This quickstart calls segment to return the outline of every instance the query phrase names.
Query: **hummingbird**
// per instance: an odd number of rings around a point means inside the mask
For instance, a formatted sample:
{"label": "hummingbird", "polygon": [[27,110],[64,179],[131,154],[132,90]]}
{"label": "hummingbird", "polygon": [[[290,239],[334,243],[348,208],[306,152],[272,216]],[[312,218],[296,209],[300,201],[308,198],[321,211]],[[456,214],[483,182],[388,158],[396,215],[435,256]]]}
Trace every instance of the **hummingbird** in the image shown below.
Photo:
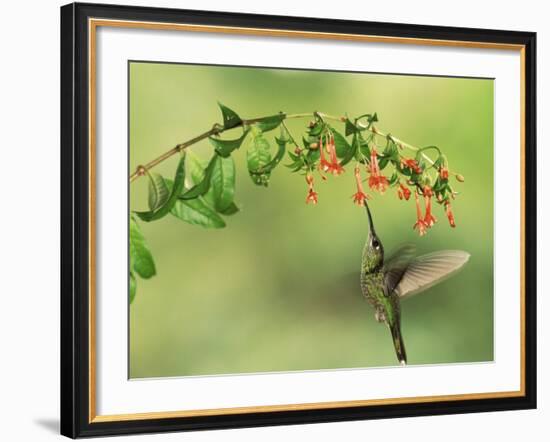
{"label": "hummingbird", "polygon": [[366,200],[364,202],[369,223],[369,231],[362,255],[360,282],[363,295],[375,310],[375,318],[378,322],[386,324],[390,331],[397,358],[401,365],[406,365],[407,357],[401,329],[401,311],[400,304],[403,299],[426,290],[456,273],[466,264],[470,256],[467,252],[456,250],[444,250],[417,257],[415,257],[416,247],[412,244],[406,244],[398,248],[389,258],[385,259],[383,245],[376,233],[371,213]]}

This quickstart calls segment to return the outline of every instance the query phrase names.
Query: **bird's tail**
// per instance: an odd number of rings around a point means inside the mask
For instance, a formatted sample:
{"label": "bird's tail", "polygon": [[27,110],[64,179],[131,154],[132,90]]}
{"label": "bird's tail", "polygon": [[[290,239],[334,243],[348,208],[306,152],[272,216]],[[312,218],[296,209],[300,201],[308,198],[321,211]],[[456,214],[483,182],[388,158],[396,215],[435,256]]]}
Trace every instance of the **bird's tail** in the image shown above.
{"label": "bird's tail", "polygon": [[397,357],[401,365],[406,365],[407,361],[406,353],[404,344],[400,328],[400,323],[395,323],[397,324],[390,325],[390,329]]}

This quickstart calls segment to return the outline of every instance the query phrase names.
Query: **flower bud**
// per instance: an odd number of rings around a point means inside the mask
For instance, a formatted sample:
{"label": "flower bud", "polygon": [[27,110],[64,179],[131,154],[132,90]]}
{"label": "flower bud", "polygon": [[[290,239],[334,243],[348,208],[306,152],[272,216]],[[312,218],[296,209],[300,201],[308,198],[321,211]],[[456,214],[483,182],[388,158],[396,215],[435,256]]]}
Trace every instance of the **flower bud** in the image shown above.
{"label": "flower bud", "polygon": [[463,181],[464,183],[465,179],[463,175],[459,174],[455,174],[455,177],[457,181],[462,183]]}

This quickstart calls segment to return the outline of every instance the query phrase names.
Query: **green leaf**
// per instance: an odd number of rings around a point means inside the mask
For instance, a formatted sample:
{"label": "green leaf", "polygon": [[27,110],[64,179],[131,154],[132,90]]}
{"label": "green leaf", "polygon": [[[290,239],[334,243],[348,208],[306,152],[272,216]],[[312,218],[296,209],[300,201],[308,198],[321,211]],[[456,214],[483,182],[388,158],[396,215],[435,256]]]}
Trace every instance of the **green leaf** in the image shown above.
{"label": "green leaf", "polygon": [[212,175],[215,167],[218,156],[216,153],[214,153],[207,166],[203,173],[203,177],[201,181],[190,189],[187,190],[181,194],[180,193],[179,199],[187,200],[196,198],[205,194],[210,188]]}
{"label": "green leaf", "polygon": [[263,118],[256,123],[256,125],[261,131],[265,133],[265,132],[270,131],[278,127],[285,118],[285,114],[281,113],[276,115],[270,116]]}
{"label": "green leaf", "polygon": [[184,186],[185,178],[185,154],[180,159],[175,173],[174,184],[171,190],[171,193],[162,206],[158,207],[157,210],[153,210],[146,212],[135,212],[138,217],[144,221],[148,222],[160,219],[169,213],[177,200]]}
{"label": "green leaf", "polygon": [[306,165],[305,161],[301,158],[299,158],[301,159],[291,164],[285,165],[286,168],[287,166],[290,170],[291,168],[291,172],[296,172],[300,170]]}
{"label": "green leaf", "polygon": [[[191,181],[193,185],[199,184],[204,178],[204,172],[208,164],[208,163],[200,157],[196,155],[191,151],[186,152],[188,156],[187,163],[187,174],[191,177]],[[214,196],[213,198],[212,184],[209,190],[203,195],[204,200],[209,206],[214,207]]]}
{"label": "green leaf", "polygon": [[286,144],[288,143],[288,139],[275,137],[276,144],[278,145],[278,150],[275,156],[271,162],[270,161],[269,168],[272,170],[276,167],[283,158],[286,151]]}
{"label": "green leaf", "polygon": [[298,155],[290,151],[287,152],[289,156],[292,160],[293,161],[297,161],[300,157],[300,155]]}
{"label": "green leaf", "polygon": [[354,134],[358,132],[358,129],[355,124],[354,124],[347,118],[345,122],[345,136],[350,136],[348,135]]}
{"label": "green leaf", "polygon": [[398,176],[396,172],[394,172],[389,180],[389,185],[392,186],[397,183],[398,179]]}
{"label": "green leaf", "polygon": [[265,166],[269,164],[271,160],[271,155],[268,141],[263,136],[261,132],[260,132],[255,135],[253,140],[247,151],[247,163],[250,177],[255,184],[262,185],[267,187],[269,180],[270,174],[269,172],[263,173],[257,173],[256,171],[260,170]]}
{"label": "green leaf", "polygon": [[351,147],[347,140],[337,131],[333,129],[331,129],[332,134],[333,134],[336,151],[337,157],[342,158],[347,157],[348,154],[351,149]]}
{"label": "green leaf", "polygon": [[219,212],[223,213],[233,203],[235,188],[235,165],[232,157],[224,158],[217,156],[214,166],[211,178],[212,196],[213,196],[214,208]]}
{"label": "green leaf", "polygon": [[242,121],[238,114],[231,109],[218,102],[218,106],[220,107],[222,114],[223,121],[223,125],[225,129],[229,129],[238,126]]}
{"label": "green leaf", "polygon": [[149,181],[149,188],[148,201],[150,210],[154,211],[160,207],[166,202],[169,197],[169,191],[164,182],[163,178],[160,174],[156,173],[148,173]]}
{"label": "green leaf", "polygon": [[207,205],[201,197],[190,200],[178,200],[171,210],[171,214],[180,219],[190,224],[197,225],[207,228],[222,228],[226,226],[225,222],[220,215]]}
{"label": "green leaf", "polygon": [[438,176],[432,188],[434,192],[443,192],[448,186],[448,179],[442,179],[438,174]]}
{"label": "green leaf", "polygon": [[145,240],[134,217],[130,217],[129,231],[130,245],[130,269],[135,271],[139,276],[145,279],[150,278],[156,274],[155,266],[152,255],[145,242]]}
{"label": "green leaf", "polygon": [[325,128],[325,124],[322,120],[317,120],[313,127],[310,128],[308,132],[309,135],[315,137],[319,137]]}
{"label": "green leaf", "polygon": [[[232,157],[224,158],[217,155],[214,165],[210,181],[210,189],[202,196],[206,204],[221,213],[226,214],[227,211],[231,212],[230,207],[233,203],[233,199],[235,186],[235,166]],[[191,177],[193,184],[197,184],[203,181],[205,172],[206,164],[201,158],[189,151],[188,153],[189,157],[187,163],[187,172]],[[236,210],[229,214],[237,213],[238,209],[235,205]]]}
{"label": "green leaf", "polygon": [[443,155],[439,155],[435,161],[434,162],[433,167],[437,169],[438,169],[444,166],[445,164],[445,158]]}
{"label": "green leaf", "polygon": [[383,156],[383,157],[379,159],[378,163],[380,171],[381,170],[383,170],[387,165],[390,159],[387,157]]}
{"label": "green leaf", "polygon": [[232,215],[236,213],[240,210],[238,206],[233,202],[231,202],[227,208],[218,212],[222,213],[224,215],[228,216]]}
{"label": "green leaf", "polygon": [[352,142],[352,144],[346,155],[341,159],[340,164],[342,166],[346,165],[348,163],[354,158],[359,147],[359,139],[357,135],[355,133]]}
{"label": "green leaf", "polygon": [[130,304],[134,301],[136,293],[137,286],[137,282],[133,272],[130,269],[129,276],[129,300]]}
{"label": "green leaf", "polygon": [[285,167],[289,168],[293,172],[295,172],[301,169],[305,164],[303,157],[300,156],[297,160],[290,164],[286,164]]}
{"label": "green leaf", "polygon": [[370,159],[371,153],[369,143],[372,139],[372,137],[370,137],[366,140],[362,139],[360,141],[360,149],[359,149],[362,155],[368,159]]}
{"label": "green leaf", "polygon": [[187,170],[187,174],[190,178],[193,185],[200,183],[204,177],[204,170],[208,163],[199,156],[192,151],[187,151],[187,156],[188,156],[186,164]]}
{"label": "green leaf", "polygon": [[399,151],[397,146],[393,140],[391,139],[391,135],[388,135],[387,142],[387,144],[383,152],[384,156],[388,158],[390,160],[395,162],[399,162]]}
{"label": "green leaf", "polygon": [[235,150],[239,148],[248,134],[248,130],[243,132],[240,138],[232,140],[225,140],[213,137],[209,137],[209,139],[218,154],[223,157],[227,157]]}
{"label": "green leaf", "polygon": [[282,139],[275,137],[275,140],[278,146],[278,150],[274,158],[267,164],[259,169],[252,171],[248,171],[252,174],[262,175],[265,174],[270,174],[276,166],[277,166],[284,156],[286,149],[287,139]]}
{"label": "green leaf", "polygon": [[306,156],[306,161],[309,166],[313,166],[320,158],[320,148],[316,149],[313,149],[309,150]]}

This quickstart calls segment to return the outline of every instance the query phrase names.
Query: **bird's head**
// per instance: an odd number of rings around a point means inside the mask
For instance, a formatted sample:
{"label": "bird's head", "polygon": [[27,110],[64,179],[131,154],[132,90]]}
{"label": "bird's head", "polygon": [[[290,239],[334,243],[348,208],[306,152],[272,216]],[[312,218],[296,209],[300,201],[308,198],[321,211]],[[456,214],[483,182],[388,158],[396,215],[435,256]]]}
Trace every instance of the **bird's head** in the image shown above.
{"label": "bird's head", "polygon": [[364,203],[366,210],[368,218],[369,224],[369,229],[367,241],[364,252],[365,258],[369,259],[368,266],[373,269],[378,267],[383,264],[384,256],[384,249],[382,244],[375,231],[372,215],[366,199],[365,199]]}

